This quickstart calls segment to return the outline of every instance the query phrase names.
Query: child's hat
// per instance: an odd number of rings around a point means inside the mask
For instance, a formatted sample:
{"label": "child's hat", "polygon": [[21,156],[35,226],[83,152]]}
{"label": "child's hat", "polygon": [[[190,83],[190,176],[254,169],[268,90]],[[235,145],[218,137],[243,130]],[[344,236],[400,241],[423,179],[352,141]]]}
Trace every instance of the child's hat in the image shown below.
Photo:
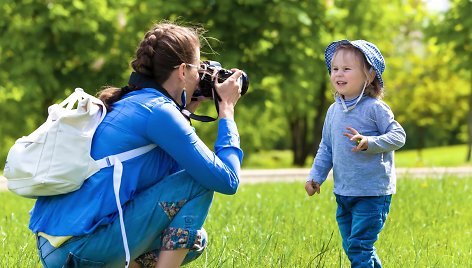
{"label": "child's hat", "polygon": [[328,45],[325,51],[325,60],[328,70],[329,74],[331,74],[331,64],[332,58],[339,44],[350,44],[359,49],[364,55],[368,62],[376,72],[376,76],[380,83],[381,87],[383,87],[383,81],[381,75],[385,69],[385,62],[383,57],[379,49],[373,44],[364,40],[356,40],[352,41],[346,40],[342,40],[336,41]]}

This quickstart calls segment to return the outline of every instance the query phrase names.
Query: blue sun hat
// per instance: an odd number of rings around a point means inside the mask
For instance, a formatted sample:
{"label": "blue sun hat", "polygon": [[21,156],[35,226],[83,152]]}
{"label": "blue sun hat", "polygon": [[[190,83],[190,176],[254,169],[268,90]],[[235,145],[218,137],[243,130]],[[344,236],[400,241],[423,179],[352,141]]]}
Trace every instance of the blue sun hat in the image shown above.
{"label": "blue sun hat", "polygon": [[367,41],[363,40],[356,40],[352,41],[346,40],[341,40],[330,43],[327,47],[325,51],[325,62],[327,66],[329,74],[331,74],[331,64],[332,58],[339,44],[350,44],[359,49],[364,55],[368,62],[376,72],[376,75],[382,88],[384,86],[383,81],[381,76],[385,69],[385,62],[383,57],[379,49],[373,44]]}

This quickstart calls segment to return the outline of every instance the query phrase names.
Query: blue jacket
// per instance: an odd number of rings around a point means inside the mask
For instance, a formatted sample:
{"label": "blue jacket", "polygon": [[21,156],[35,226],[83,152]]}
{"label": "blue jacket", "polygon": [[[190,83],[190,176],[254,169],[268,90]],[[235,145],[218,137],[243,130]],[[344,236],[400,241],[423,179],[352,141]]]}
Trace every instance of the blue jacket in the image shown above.
{"label": "blue jacket", "polygon": [[[243,156],[240,146],[239,136],[235,122],[227,119],[219,119],[218,132],[213,152],[203,143],[173,101],[155,89],[146,88],[141,90],[130,92],[119,101],[113,104],[113,110],[108,113],[95,132],[92,144],[92,158],[98,159],[153,143],[159,145],[148,153],[123,163],[123,172],[120,193],[120,199],[125,208],[127,202],[140,193],[172,173],[185,169],[194,179],[207,188],[225,194],[234,194],[238,188],[240,168]],[[62,195],[38,198],[31,212],[29,228],[34,232],[43,232],[49,235],[58,236],[70,235],[75,236],[91,233],[100,225],[111,223],[118,214],[113,189],[113,166],[101,170],[86,180],[81,188],[74,192]],[[167,191],[176,189],[163,189]]]}
{"label": "blue jacket", "polygon": [[[406,133],[399,123],[395,121],[393,113],[385,102],[364,95],[355,108],[345,113],[338,96],[335,102],[328,109],[323,128],[322,139],[312,167],[310,172],[309,179],[322,184],[326,179],[330,170],[333,169],[334,189],[335,194],[346,196],[377,196],[394,194],[396,190],[396,178],[394,160],[394,151],[402,147],[406,139]],[[353,127],[361,134],[368,137],[368,149],[360,152],[351,152],[353,147],[358,144],[342,134],[348,132],[347,127]]]}

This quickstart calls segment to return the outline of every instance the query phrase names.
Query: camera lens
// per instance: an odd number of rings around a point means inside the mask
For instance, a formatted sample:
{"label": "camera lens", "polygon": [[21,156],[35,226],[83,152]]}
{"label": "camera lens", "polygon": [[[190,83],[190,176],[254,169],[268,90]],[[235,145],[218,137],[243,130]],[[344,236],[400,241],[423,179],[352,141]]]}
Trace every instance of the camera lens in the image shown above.
{"label": "camera lens", "polygon": [[[225,80],[229,77],[234,73],[230,70],[223,69],[220,63],[216,61],[203,61],[202,64],[202,69],[205,71],[200,72],[199,77],[200,75],[199,89],[194,93],[193,97],[203,96],[212,98],[213,95],[214,85],[214,80],[212,75],[216,69],[218,72],[218,82],[222,83]],[[247,74],[244,72],[242,72],[241,79],[242,83],[241,88],[241,95],[243,95],[247,92],[249,85],[249,80]]]}

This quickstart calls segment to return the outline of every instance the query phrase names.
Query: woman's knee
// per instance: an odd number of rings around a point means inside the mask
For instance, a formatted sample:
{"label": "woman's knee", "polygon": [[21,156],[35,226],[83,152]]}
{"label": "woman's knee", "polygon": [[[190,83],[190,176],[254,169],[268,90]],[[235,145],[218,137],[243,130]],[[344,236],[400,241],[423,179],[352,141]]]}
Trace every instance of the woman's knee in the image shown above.
{"label": "woman's knee", "polygon": [[173,188],[177,187],[181,189],[188,189],[188,192],[189,196],[196,196],[204,194],[211,191],[204,187],[193,178],[191,174],[189,174],[186,170],[182,170],[168,176],[162,181],[167,184],[171,184]]}

